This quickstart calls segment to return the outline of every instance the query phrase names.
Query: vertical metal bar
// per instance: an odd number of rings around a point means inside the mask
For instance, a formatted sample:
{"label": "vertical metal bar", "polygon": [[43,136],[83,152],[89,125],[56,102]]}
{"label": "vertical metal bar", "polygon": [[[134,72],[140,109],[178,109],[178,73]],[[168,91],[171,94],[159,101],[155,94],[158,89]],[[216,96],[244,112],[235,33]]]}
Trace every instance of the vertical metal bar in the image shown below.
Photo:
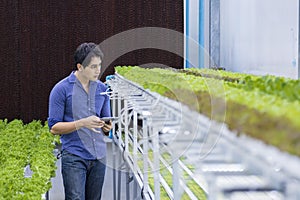
{"label": "vertical metal bar", "polygon": [[130,186],[129,188],[130,180],[130,175],[129,171],[130,169],[127,163],[126,164],[126,198],[127,200],[131,200],[130,197]]}
{"label": "vertical metal bar", "polygon": [[210,33],[209,49],[209,53],[211,58],[210,61],[210,67],[219,67],[220,65],[220,0],[210,0],[209,13],[210,11],[209,18],[210,28],[209,35]]}
{"label": "vertical metal bar", "polygon": [[[138,171],[137,169],[138,167],[138,158],[137,160],[138,154],[137,155],[138,146],[137,142],[138,132],[138,121],[137,112],[135,111],[133,111],[133,175],[134,178]],[[133,188],[133,199],[135,199],[137,195],[137,187],[135,179],[133,179],[134,183]]]}
{"label": "vertical metal bar", "polygon": [[[117,133],[118,137],[118,146],[119,144],[121,139],[122,131],[122,125],[121,121],[123,119],[121,119],[119,120],[118,121],[118,129],[119,129]],[[121,103],[122,99],[122,96],[118,96],[118,116],[122,117],[121,116],[121,112],[122,108],[121,104],[122,102]]]}
{"label": "vertical metal bar", "polygon": [[[111,100],[112,108],[112,116],[114,117],[118,116],[117,110],[116,107],[116,94],[114,93],[111,95],[113,96]],[[112,128],[112,138],[115,134],[116,130],[115,124]]]}
{"label": "vertical metal bar", "polygon": [[[126,157],[129,155],[129,115],[128,102],[127,98],[124,98],[124,106],[125,116],[124,123],[125,141],[125,146],[124,151],[126,152],[123,152]],[[127,163],[125,163],[125,167],[126,173],[125,171],[126,178],[125,176],[126,184],[126,196],[127,200],[129,200],[129,186],[128,188],[129,180],[128,182],[129,178],[128,172],[129,168]]]}
{"label": "vertical metal bar", "polygon": [[210,61],[209,51],[210,37],[210,23],[209,19],[210,13],[210,0],[204,0],[204,19],[204,50],[204,65],[205,67],[209,67]]}
{"label": "vertical metal bar", "polygon": [[143,151],[143,187],[144,185],[143,192],[144,196],[146,196],[148,192],[148,188],[149,184],[148,179],[148,146],[148,127],[147,118],[143,118]]}
{"label": "vertical metal bar", "polygon": [[[121,188],[121,171],[119,170],[122,170],[118,168],[118,170],[117,185],[116,190],[117,188],[116,199],[120,200]],[[122,131],[123,129],[122,124],[120,119],[118,122],[118,129],[119,129],[117,133],[118,137],[118,142],[117,142],[119,149],[120,147],[120,146],[122,138]],[[124,97],[120,96],[118,98],[118,112],[119,114],[117,115],[121,117],[122,106],[122,102],[123,98]],[[120,166],[120,165],[121,156],[122,155],[118,154],[120,157],[118,160],[119,162],[118,161],[118,166]]]}
{"label": "vertical metal bar", "polygon": [[138,162],[137,164],[138,160],[137,158],[138,156],[137,152],[138,148],[137,140],[138,134],[138,125],[137,121],[138,121],[137,117],[137,113],[135,110],[133,113],[133,124],[134,128],[133,133],[133,141],[134,139],[133,144],[133,173],[136,174],[137,172]]}
{"label": "vertical metal bar", "polygon": [[[113,200],[116,200],[116,191],[117,193],[116,186],[117,181],[116,178],[116,147],[114,143],[112,143],[112,165],[113,181]],[[119,116],[117,112],[116,103],[117,99],[116,97],[112,99],[112,110],[113,116]],[[112,136],[113,138],[116,132],[115,126],[113,126]],[[121,109],[119,108],[118,108],[119,110]],[[113,95],[115,95],[114,93]]]}
{"label": "vertical metal bar", "polygon": [[112,162],[112,166],[113,180],[113,199],[116,200],[117,187],[116,182],[117,184],[116,169],[116,148],[114,143],[112,143],[112,152],[113,150],[112,154],[113,152],[112,160],[113,158]]}
{"label": "vertical metal bar", "polygon": [[153,167],[154,185],[155,199],[158,200],[160,199],[160,181],[159,176],[160,172],[159,153],[159,144],[158,131],[156,128],[156,126],[153,126],[152,130],[152,134],[153,150]]}
{"label": "vertical metal bar", "polygon": [[124,119],[125,123],[124,121],[125,125],[124,123],[125,139],[125,152],[127,156],[129,149],[128,151],[129,147],[128,149],[129,132],[129,122],[128,118],[129,116],[128,111],[129,113],[128,106],[128,101],[125,97],[124,101],[125,115],[125,121]]}
{"label": "vertical metal bar", "polygon": [[185,44],[185,57],[184,68],[188,68],[190,67],[189,64],[189,33],[190,35],[189,30],[189,0],[185,0],[185,5],[184,3],[185,7],[185,40],[184,38]]}
{"label": "vertical metal bar", "polygon": [[121,186],[122,176],[121,169],[118,169],[118,185],[117,190],[118,188],[117,199],[120,200],[121,198]]}
{"label": "vertical metal bar", "polygon": [[172,165],[173,177],[172,175],[173,190],[174,200],[179,200],[181,199],[180,194],[180,186],[179,182],[180,184],[179,173],[179,167],[178,158],[174,158],[176,157],[172,155],[172,159],[173,161]]}
{"label": "vertical metal bar", "polygon": [[199,45],[198,44],[199,61],[199,68],[203,68],[204,66],[204,53],[205,55],[204,46],[204,32],[205,34],[204,27],[204,18],[205,14],[204,7],[204,0],[200,0],[199,3],[199,18],[198,35],[198,39]]}

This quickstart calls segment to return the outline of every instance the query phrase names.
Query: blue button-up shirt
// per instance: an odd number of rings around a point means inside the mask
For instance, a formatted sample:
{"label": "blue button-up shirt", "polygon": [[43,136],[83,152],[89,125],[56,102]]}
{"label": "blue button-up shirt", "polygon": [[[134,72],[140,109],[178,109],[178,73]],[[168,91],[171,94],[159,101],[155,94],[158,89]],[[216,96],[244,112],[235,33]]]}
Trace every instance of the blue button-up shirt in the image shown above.
{"label": "blue button-up shirt", "polygon": [[[69,122],[95,115],[99,117],[111,117],[110,108],[110,104],[109,97],[100,93],[108,90],[105,84],[99,81],[90,81],[89,88],[89,93],[86,92],[80,82],[75,75],[73,71],[69,76],[57,83],[51,91],[49,99],[49,112],[48,123],[50,130],[57,122]],[[104,135],[93,131],[87,128],[83,128],[68,134],[61,135],[62,149],[88,160],[104,158],[106,154],[106,144],[103,139]]]}

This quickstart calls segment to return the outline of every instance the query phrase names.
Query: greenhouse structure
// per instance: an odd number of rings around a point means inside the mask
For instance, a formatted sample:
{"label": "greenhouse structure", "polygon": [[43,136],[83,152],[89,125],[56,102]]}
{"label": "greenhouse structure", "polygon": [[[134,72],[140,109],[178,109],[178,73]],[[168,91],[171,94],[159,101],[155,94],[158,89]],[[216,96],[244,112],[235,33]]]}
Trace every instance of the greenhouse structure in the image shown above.
{"label": "greenhouse structure", "polygon": [[[86,161],[97,161],[101,158],[83,158],[82,155],[94,155],[90,149],[91,145],[97,151],[107,149],[104,158],[106,167],[103,187],[96,191],[102,191],[101,200],[257,200],[300,200],[300,10],[299,0],[163,0],[159,1],[113,0],[109,1],[73,0],[40,2],[12,1],[5,0],[0,7],[3,14],[0,18],[2,72],[0,122],[0,200],[64,200],[69,194],[65,173],[62,169],[67,162],[65,152]],[[54,101],[58,109],[54,111],[65,113],[59,121],[50,117],[57,114],[51,110],[54,87],[65,82],[81,85],[87,96],[77,96],[76,89],[60,90],[58,99],[67,99],[63,103]],[[99,48],[103,53],[88,54],[78,63],[76,55],[81,44],[94,44],[98,44],[91,51]],[[82,130],[87,130],[95,138],[99,138],[104,146],[100,149],[95,139],[87,144]],[[100,120],[102,126],[78,123],[90,117]],[[73,146],[82,148],[88,154],[67,152]],[[84,178],[83,199],[89,200],[88,185]],[[99,110],[94,113],[89,108],[98,106]],[[95,95],[90,88],[96,83]],[[100,62],[90,66],[98,57]],[[80,107],[78,102],[89,104]],[[71,120],[67,117],[68,112],[72,114]],[[88,74],[94,70],[97,76]],[[83,83],[83,79],[87,81],[87,89]],[[104,115],[106,107],[110,115]],[[68,129],[66,124],[75,126]],[[58,130],[57,123],[63,126]],[[90,64],[85,66],[86,58]]]}

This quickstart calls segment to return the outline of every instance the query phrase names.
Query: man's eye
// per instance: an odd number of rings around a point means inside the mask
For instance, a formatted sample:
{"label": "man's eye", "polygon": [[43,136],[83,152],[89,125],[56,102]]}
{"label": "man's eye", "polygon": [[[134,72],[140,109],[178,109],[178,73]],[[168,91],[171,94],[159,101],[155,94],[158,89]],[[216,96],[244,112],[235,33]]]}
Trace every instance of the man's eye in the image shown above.
{"label": "man's eye", "polygon": [[90,67],[91,69],[95,69],[99,67],[100,69],[101,67],[101,65],[91,65]]}

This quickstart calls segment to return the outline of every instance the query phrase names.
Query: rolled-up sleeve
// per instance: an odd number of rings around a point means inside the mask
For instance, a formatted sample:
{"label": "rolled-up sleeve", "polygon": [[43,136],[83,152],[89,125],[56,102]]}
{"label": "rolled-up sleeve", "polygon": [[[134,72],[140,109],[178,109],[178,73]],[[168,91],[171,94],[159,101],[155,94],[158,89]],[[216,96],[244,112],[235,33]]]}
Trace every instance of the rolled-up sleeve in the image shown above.
{"label": "rolled-up sleeve", "polygon": [[65,109],[65,93],[62,87],[59,87],[57,84],[52,90],[49,97],[49,108],[48,124],[50,130],[56,123],[61,122],[63,121]]}

